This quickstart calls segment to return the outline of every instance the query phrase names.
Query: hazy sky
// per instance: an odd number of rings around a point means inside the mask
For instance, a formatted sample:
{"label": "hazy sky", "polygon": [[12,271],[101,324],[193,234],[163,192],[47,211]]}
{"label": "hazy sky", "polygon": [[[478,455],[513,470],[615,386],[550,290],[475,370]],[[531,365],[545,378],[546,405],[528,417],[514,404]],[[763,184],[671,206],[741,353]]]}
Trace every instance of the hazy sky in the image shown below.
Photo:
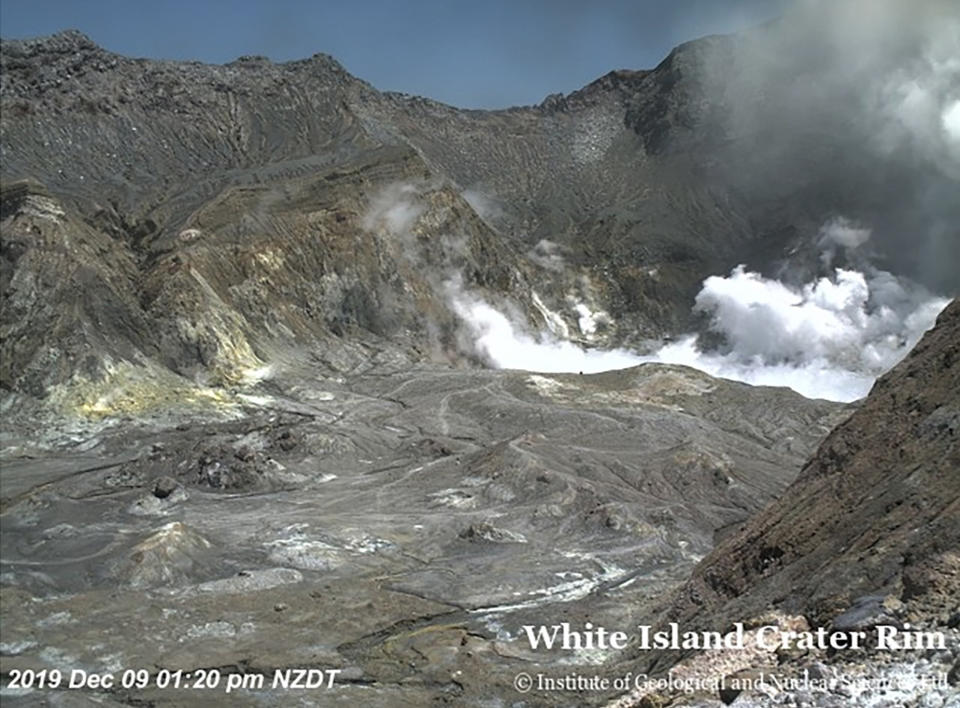
{"label": "hazy sky", "polygon": [[70,28],[80,30],[106,49],[126,55],[223,63],[245,54],[263,54],[276,61],[304,58],[318,52],[332,54],[352,73],[381,89],[415,93],[463,107],[493,107],[537,103],[550,93],[572,91],[615,68],[652,68],[678,43],[706,34],[732,31],[777,15],[790,0],[356,0],[351,2],[328,0],[55,0],[0,0],[0,34],[5,38],[35,37]]}

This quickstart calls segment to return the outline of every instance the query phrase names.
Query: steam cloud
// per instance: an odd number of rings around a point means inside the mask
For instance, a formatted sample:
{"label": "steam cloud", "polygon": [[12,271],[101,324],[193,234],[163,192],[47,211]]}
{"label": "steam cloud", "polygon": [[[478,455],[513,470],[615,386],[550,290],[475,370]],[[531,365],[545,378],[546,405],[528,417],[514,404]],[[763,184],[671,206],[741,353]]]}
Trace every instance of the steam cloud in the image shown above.
{"label": "steam cloud", "polygon": [[[702,351],[695,335],[687,335],[647,356],[625,350],[588,350],[549,334],[533,335],[478,297],[466,292],[455,278],[447,283],[449,299],[471,333],[473,350],[493,366],[547,372],[595,372],[653,362],[688,365],[712,375],[758,385],[787,386],[808,397],[850,402],[867,394],[876,377],[898,363],[932,325],[949,300],[931,295],[925,288],[890,273],[867,266],[863,272],[840,268],[801,287],[792,287],[737,266],[729,276],[708,277],[696,299],[695,309],[710,315],[712,329],[724,336],[726,347],[716,351]],[[871,232],[840,218],[825,225],[820,234],[825,256],[837,249],[856,249],[868,241]]]}
{"label": "steam cloud", "polygon": [[713,127],[721,125],[730,146],[723,159],[724,178],[756,202],[790,199],[808,206],[811,222],[823,221],[833,211],[871,220],[874,263],[936,291],[958,293],[957,263],[960,259],[960,85],[960,3],[952,0],[800,0],[789,4],[781,19],[714,45],[700,63],[702,86],[715,110],[708,119]]}
{"label": "steam cloud", "polygon": [[[850,402],[867,394],[876,377],[896,364],[913,347],[948,302],[915,283],[869,265],[870,228],[838,216],[825,222],[815,239],[827,274],[795,287],[738,266],[727,276],[707,277],[695,301],[695,309],[710,316],[710,326],[726,343],[722,350],[704,351],[695,335],[686,335],[647,355],[624,349],[585,349],[574,341],[563,317],[547,309],[534,292],[529,296],[551,327],[549,332],[531,333],[520,310],[508,302],[497,309],[480,296],[465,289],[453,261],[445,257],[429,280],[463,323],[458,347],[495,367],[544,372],[574,372],[593,373],[651,362],[688,365],[712,375],[758,385],[787,386],[808,397]],[[373,197],[364,218],[364,226],[404,241],[406,257],[414,258],[420,249],[410,230],[427,208],[421,199],[424,185],[404,183],[390,185]],[[576,324],[582,339],[592,340],[599,323],[613,324],[606,313],[593,311],[575,298],[568,298],[568,319]],[[546,270],[563,270],[566,266],[554,243],[543,241],[527,256]],[[445,238],[441,250],[464,248],[456,238]],[[831,267],[837,259],[857,267]]]}
{"label": "steam cloud", "polygon": [[382,229],[391,236],[408,237],[411,229],[424,210],[424,206],[417,200],[421,187],[411,183],[392,183],[382,190],[373,198],[363,217],[362,226],[367,232],[375,232]]}
{"label": "steam cloud", "polygon": [[867,394],[875,378],[896,364],[914,346],[949,300],[932,296],[926,290],[878,269],[869,274],[836,268],[833,275],[804,285],[798,290],[748,271],[740,266],[727,277],[709,277],[696,299],[696,309],[710,313],[712,328],[724,335],[729,347],[723,353],[703,353],[696,349],[695,338],[688,337],[659,351],[658,360],[690,365],[712,374],[760,385],[785,385],[809,397],[848,401]]}

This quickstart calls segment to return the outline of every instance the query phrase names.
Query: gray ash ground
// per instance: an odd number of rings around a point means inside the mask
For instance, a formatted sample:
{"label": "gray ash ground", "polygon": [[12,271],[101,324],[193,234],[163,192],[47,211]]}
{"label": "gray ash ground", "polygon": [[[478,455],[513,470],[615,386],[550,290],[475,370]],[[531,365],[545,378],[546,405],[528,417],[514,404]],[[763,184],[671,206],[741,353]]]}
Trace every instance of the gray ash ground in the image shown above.
{"label": "gray ash ground", "polygon": [[[591,376],[420,368],[327,381],[287,375],[245,392],[244,407],[163,427],[146,419],[105,428],[77,446],[48,437],[46,447],[7,448],[3,465],[3,670],[52,668],[177,670],[264,673],[287,667],[342,668],[338,690],[305,700],[391,706],[446,700],[466,705],[518,698],[510,682],[518,670],[598,668],[611,654],[533,651],[519,636],[521,625],[588,621],[628,630],[644,619],[713,544],[713,531],[742,521],[781,491],[817,442],[850,409],[778,389],[756,389],[679,367],[650,366]],[[199,701],[192,692],[155,691],[69,692],[55,700]],[[267,690],[243,695],[202,694],[207,704],[287,705],[288,692]],[[17,699],[12,692],[3,702],[35,701],[38,692]]]}

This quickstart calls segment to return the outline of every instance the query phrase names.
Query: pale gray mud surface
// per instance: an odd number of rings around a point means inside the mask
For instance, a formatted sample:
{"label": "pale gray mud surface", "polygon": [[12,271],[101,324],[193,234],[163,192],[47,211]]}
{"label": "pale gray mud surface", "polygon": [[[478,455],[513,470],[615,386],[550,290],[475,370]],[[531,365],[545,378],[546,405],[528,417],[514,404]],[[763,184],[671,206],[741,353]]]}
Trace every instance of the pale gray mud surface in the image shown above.
{"label": "pale gray mud surface", "polygon": [[[218,669],[224,676],[220,689],[5,692],[4,705],[59,704],[289,705],[292,700],[324,705],[509,705],[524,698],[511,687],[515,673],[539,668],[597,670],[612,654],[533,650],[520,635],[522,625],[588,621],[628,631],[651,612],[713,545],[713,531],[742,521],[785,488],[824,433],[850,410],[837,404],[808,400],[783,389],[750,388],[680,367],[647,366],[599,375],[546,375],[424,367],[395,371],[386,366],[353,376],[322,378],[302,369],[259,384],[230,415],[194,415],[172,428],[146,418],[86,434],[81,447],[50,434],[35,446],[7,447],[2,467],[3,674],[19,669],[79,669],[102,672],[145,667],[154,681],[160,670]],[[274,670],[291,667],[342,669],[334,689],[296,692],[269,689]],[[225,693],[226,676],[264,674],[266,688]],[[563,705],[570,696],[537,696]]]}

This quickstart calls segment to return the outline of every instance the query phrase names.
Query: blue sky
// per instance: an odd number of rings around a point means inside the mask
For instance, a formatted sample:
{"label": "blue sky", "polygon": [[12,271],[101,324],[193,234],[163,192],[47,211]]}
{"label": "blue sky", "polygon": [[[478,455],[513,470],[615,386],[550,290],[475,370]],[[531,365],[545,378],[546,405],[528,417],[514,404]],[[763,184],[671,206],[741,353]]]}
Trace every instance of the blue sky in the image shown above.
{"label": "blue sky", "polygon": [[245,54],[265,55],[276,61],[304,58],[318,52],[330,53],[352,73],[381,89],[419,94],[459,106],[489,108],[536,103],[550,93],[571,91],[616,68],[651,68],[676,44],[708,33],[734,31],[778,14],[790,0],[396,0],[313,1],[295,0],[0,0],[0,34],[5,38],[40,36],[69,28],[81,30],[104,48],[126,55],[223,63]]}

